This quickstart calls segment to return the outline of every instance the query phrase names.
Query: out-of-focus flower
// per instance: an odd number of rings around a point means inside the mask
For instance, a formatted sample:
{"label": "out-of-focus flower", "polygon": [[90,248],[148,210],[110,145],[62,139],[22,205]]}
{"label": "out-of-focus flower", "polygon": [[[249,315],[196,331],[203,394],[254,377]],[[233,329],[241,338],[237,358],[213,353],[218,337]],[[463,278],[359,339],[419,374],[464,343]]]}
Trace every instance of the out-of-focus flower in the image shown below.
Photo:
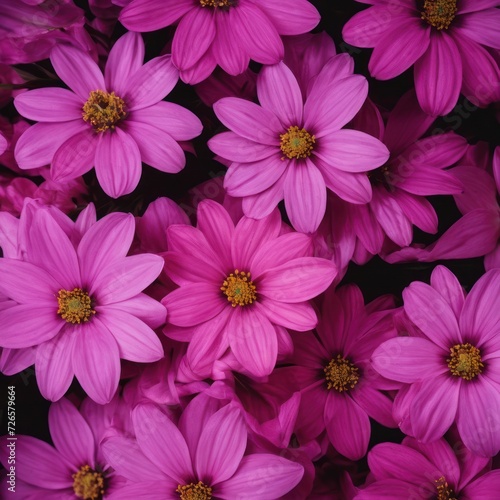
{"label": "out-of-focus flower", "polygon": [[360,47],[374,48],[369,64],[369,70],[373,77],[382,80],[390,80],[414,65],[415,88],[420,105],[425,112],[433,116],[447,114],[453,109],[461,92],[476,105],[485,106],[500,99],[500,69],[488,49],[500,49],[500,13],[498,0],[475,1],[461,0],[404,0],[396,2],[392,0],[382,0],[377,2],[367,1],[362,2],[373,4],[367,9],[357,14],[343,27],[343,37],[348,43]]}
{"label": "out-of-focus flower", "polygon": [[127,28],[134,31],[152,31],[178,22],[172,43],[172,61],[180,71],[182,80],[191,84],[198,83],[208,77],[218,65],[226,72],[233,76],[246,71],[251,59],[263,64],[274,64],[283,59],[284,49],[280,35],[295,35],[308,32],[318,24],[320,17],[315,7],[306,0],[288,0],[285,6],[280,0],[134,0],[120,12],[119,20]]}
{"label": "out-of-focus flower", "polygon": [[445,267],[437,266],[431,276],[431,285],[416,281],[403,291],[404,309],[411,322],[419,329],[418,334],[388,340],[373,353],[372,360],[374,368],[386,378],[412,385],[407,389],[401,392],[396,399],[401,426],[404,432],[423,442],[432,442],[442,437],[455,420],[461,438],[467,448],[482,456],[493,456],[500,451],[500,350],[498,342],[498,326],[500,322],[500,270],[489,271],[479,279],[466,297],[456,277]]}
{"label": "out-of-focus flower", "polygon": [[139,34],[127,33],[116,42],[109,55],[104,75],[88,55],[71,46],[56,46],[51,53],[51,61],[58,75],[72,89],[48,88],[33,90],[20,95],[15,100],[16,109],[25,117],[39,122],[28,129],[16,144],[15,155],[21,169],[29,169],[51,163],[52,180],[62,181],[80,176],[95,166],[97,178],[106,193],[115,198],[135,190],[141,175],[142,161],[161,171],[175,173],[185,166],[185,155],[177,141],[189,140],[201,133],[202,124],[194,114],[177,104],[161,101],[178,82],[178,73],[172,64],[170,55],[155,58],[143,65],[144,43]]}

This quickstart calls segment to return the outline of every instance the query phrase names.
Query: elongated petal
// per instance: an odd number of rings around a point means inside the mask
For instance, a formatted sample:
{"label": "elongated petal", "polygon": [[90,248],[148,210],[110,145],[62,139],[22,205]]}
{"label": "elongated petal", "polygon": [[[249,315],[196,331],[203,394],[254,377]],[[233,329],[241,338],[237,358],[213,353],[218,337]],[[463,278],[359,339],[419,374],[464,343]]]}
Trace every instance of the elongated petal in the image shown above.
{"label": "elongated petal", "polygon": [[300,332],[311,330],[318,324],[317,316],[312,306],[306,303],[289,304],[275,301],[266,297],[261,297],[258,301],[255,306],[274,324]]}
{"label": "elongated petal", "polygon": [[107,310],[127,312],[138,318],[152,328],[157,328],[165,323],[166,313],[166,309],[161,303],[149,296],[143,293],[141,293],[131,298],[121,301],[117,303],[105,305]]}
{"label": "elongated petal", "polygon": [[454,176],[452,172],[442,170],[431,166],[419,165],[407,176],[402,176],[394,183],[397,187],[413,194],[421,196],[425,196],[441,194],[459,194],[463,192],[463,184]]}
{"label": "elongated petal", "polygon": [[255,195],[247,196],[242,200],[242,207],[244,212],[247,217],[251,217],[261,219],[268,216],[276,207],[278,203],[282,200],[284,195],[283,188],[285,177],[284,173],[281,178],[269,188],[262,192]]}
{"label": "elongated petal", "polygon": [[500,11],[496,8],[490,8],[474,12],[460,18],[461,20],[460,24],[456,27],[456,31],[462,35],[482,45],[500,50],[500,34],[498,28],[500,24]]}
{"label": "elongated petal", "polygon": [[266,159],[277,153],[278,149],[277,146],[271,146],[253,141],[240,136],[233,132],[223,132],[211,138],[208,142],[209,148],[216,154],[226,159],[240,163],[246,163]]}
{"label": "elongated petal", "polygon": [[430,233],[435,234],[438,229],[438,218],[436,212],[430,202],[426,199],[420,196],[410,194],[400,190],[396,190],[392,193],[392,196],[400,206],[406,218],[413,224],[424,231]]}
{"label": "elongated petal", "polygon": [[443,266],[439,265],[433,271],[431,275],[431,286],[439,292],[448,303],[452,309],[457,319],[460,317],[465,299],[464,291],[457,278],[449,269]]}
{"label": "elongated petal", "polygon": [[298,35],[309,31],[316,27],[320,20],[320,15],[316,8],[309,2],[304,0],[296,0],[289,5],[284,4],[279,0],[271,0],[262,6],[267,16],[269,16],[280,35]]}

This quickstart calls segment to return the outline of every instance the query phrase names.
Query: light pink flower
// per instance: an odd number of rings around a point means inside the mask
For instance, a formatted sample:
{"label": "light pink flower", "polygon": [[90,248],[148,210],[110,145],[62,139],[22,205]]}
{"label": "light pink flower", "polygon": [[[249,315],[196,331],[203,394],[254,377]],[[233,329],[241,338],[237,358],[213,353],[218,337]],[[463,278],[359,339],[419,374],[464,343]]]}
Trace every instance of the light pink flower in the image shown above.
{"label": "light pink flower", "polygon": [[304,332],[316,326],[316,313],[308,301],[326,289],[336,274],[335,266],[325,259],[311,257],[311,241],[305,234],[291,233],[281,235],[281,218],[277,210],[259,221],[244,217],[235,226],[223,206],[207,199],[198,205],[198,228],[183,225],[171,226],[168,230],[169,251],[165,255],[166,272],[180,287],[165,297],[162,301],[169,311],[169,323],[182,327],[188,327],[183,340],[190,342],[186,358],[194,372],[210,375],[213,364],[229,348],[240,363],[254,376],[266,376],[273,370],[278,356],[278,335],[288,335],[282,326]]}
{"label": "light pink flower", "polygon": [[178,72],[172,65],[170,55],[152,59],[143,65],[144,43],[140,35],[128,32],[118,40],[110,51],[104,75],[88,55],[71,46],[56,46],[51,53],[51,61],[58,75],[71,89],[49,88],[33,90],[19,95],[15,100],[16,109],[25,117],[39,122],[28,129],[18,141],[14,153],[21,169],[29,169],[51,163],[51,175],[54,180],[61,181],[78,177],[95,166],[98,181],[108,195],[116,198],[135,190],[141,175],[143,161],[162,172],[177,173],[185,166],[185,155],[178,141],[190,140],[201,132],[202,124],[194,114],[177,104],[161,101],[178,82]]}
{"label": "light pink flower", "polygon": [[180,71],[182,80],[191,84],[198,83],[208,77],[217,65],[231,75],[237,75],[246,70],[251,59],[264,64],[274,64],[283,59],[284,48],[280,35],[295,35],[308,32],[318,24],[320,17],[315,7],[306,0],[288,0],[285,6],[281,0],[134,0],[123,9],[119,17],[120,22],[130,30],[143,32],[156,30],[178,22],[172,43],[172,54],[173,62]]}
{"label": "light pink flower", "polygon": [[500,89],[497,84],[500,79],[500,69],[488,49],[500,49],[500,12],[497,8],[500,4],[498,0],[475,1],[471,0],[428,0],[424,1],[406,0],[378,0],[362,2],[373,4],[367,9],[357,14],[343,27],[343,37],[348,43],[360,47],[374,48],[369,64],[369,70],[373,77],[382,80],[387,80],[395,77],[414,65],[415,88],[419,102],[425,112],[433,116],[447,114],[453,109],[461,92],[476,105],[485,106],[500,99]]}
{"label": "light pink flower", "polygon": [[473,287],[467,297],[455,276],[443,266],[437,266],[431,276],[431,285],[416,281],[403,291],[404,309],[410,320],[420,329],[419,336],[406,336],[388,340],[372,354],[373,367],[384,377],[412,385],[397,397],[401,425],[408,434],[423,442],[431,442],[441,438],[455,420],[461,438],[467,448],[482,456],[493,456],[500,451],[500,349],[498,341],[500,318],[500,270],[488,271]]}
{"label": "light pink flower", "polygon": [[[116,213],[107,216],[88,228],[79,241],[77,234],[68,235],[50,214],[49,210],[39,209],[34,212],[24,234],[26,251],[23,261],[12,258],[0,258],[1,279],[0,291],[18,304],[1,312],[2,334],[0,346],[13,349],[37,346],[35,365],[38,385],[43,396],[54,401],[60,399],[66,391],[75,375],[88,395],[100,404],[108,403],[117,389],[120,372],[120,358],[141,362],[156,361],[164,355],[161,343],[152,329],[161,325],[165,317],[164,306],[140,292],[160,274],[164,260],[159,256],[144,254],[127,257],[134,233],[134,221],[131,215]],[[70,237],[78,240],[74,245]]]}
{"label": "light pink flower", "polygon": [[312,232],[317,229],[325,213],[327,187],[344,198],[360,197],[368,201],[371,196],[371,187],[365,172],[383,164],[390,157],[387,148],[377,139],[363,132],[343,128],[359,110],[367,97],[368,85],[364,77],[352,74],[353,60],[343,55],[331,58],[316,78],[304,102],[298,82],[288,67],[282,63],[264,67],[258,77],[257,88],[260,105],[237,98],[223,98],[214,105],[216,116],[231,130],[213,137],[208,144],[215,153],[232,162],[223,181],[229,195],[243,198],[243,210],[247,216],[261,218],[269,214],[284,197],[286,211],[294,228],[302,232]]}

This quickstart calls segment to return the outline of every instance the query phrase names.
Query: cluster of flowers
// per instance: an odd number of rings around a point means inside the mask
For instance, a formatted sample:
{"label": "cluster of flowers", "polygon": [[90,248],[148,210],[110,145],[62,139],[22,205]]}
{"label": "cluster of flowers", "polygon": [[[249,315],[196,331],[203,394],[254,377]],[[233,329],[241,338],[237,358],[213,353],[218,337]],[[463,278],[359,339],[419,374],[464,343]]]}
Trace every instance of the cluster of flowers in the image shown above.
{"label": "cluster of flowers", "polygon": [[[500,118],[500,0],[370,0],[345,2],[350,13],[337,37],[344,50],[337,53],[320,0],[11,0],[0,2],[0,334],[0,372],[13,377],[34,365],[38,390],[51,403],[48,419],[52,444],[24,434],[16,438],[16,482],[2,481],[1,498],[110,500],[311,499],[497,499],[500,486],[500,326],[500,146],[471,139],[451,124],[460,98],[494,122]],[[355,280],[343,279],[353,263],[362,269],[375,255],[383,265],[485,257],[480,277],[463,284],[447,266],[437,264],[423,281],[415,271],[405,287],[367,302]],[[377,83],[386,101],[375,98],[367,78],[402,81],[413,72],[415,82],[394,98],[385,83]],[[436,208],[445,199],[458,214],[447,226]],[[8,470],[9,436],[0,437],[0,461]],[[364,77],[356,67],[366,50],[373,48]],[[209,161],[224,173],[209,179]]]}

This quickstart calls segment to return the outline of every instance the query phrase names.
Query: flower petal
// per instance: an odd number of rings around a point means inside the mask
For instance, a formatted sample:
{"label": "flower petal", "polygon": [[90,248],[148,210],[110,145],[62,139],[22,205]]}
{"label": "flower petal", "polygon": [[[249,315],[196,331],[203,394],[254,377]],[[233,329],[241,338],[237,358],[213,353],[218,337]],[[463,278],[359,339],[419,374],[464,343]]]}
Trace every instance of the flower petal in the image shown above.
{"label": "flower petal", "polygon": [[282,326],[286,328],[301,332],[311,330],[316,327],[318,321],[317,316],[312,306],[307,303],[299,303],[291,304],[275,301],[266,297],[260,297],[256,303],[256,308],[258,308],[263,315],[267,316],[271,323]]}
{"label": "flower petal", "polygon": [[431,275],[431,286],[439,292],[448,303],[452,309],[457,319],[460,317],[465,299],[464,291],[457,278],[450,270],[440,264],[439,266],[435,267]]}
{"label": "flower petal", "polygon": [[496,49],[500,49],[500,34],[498,28],[500,24],[500,11],[496,8],[491,8],[469,13],[464,16],[460,16],[460,23],[456,26],[455,31],[465,38],[468,38],[484,46]]}
{"label": "flower petal", "polygon": [[266,159],[277,153],[277,147],[259,143],[253,141],[240,136],[233,132],[223,132],[211,138],[208,142],[209,148],[216,154],[226,159],[240,163],[246,163]]}

